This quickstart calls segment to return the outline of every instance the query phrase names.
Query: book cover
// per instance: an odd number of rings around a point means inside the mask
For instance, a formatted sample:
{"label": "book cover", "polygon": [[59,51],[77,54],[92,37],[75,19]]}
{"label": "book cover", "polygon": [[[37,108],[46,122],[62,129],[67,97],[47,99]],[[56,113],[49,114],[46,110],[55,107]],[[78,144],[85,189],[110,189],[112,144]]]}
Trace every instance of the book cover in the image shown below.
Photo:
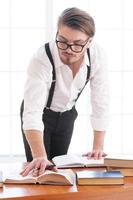
{"label": "book cover", "polygon": [[120,167],[133,168],[133,155],[128,155],[126,154],[122,155],[118,154],[120,155],[108,155],[108,156],[104,158],[104,162],[105,166],[116,167]]}
{"label": "book cover", "polygon": [[19,174],[13,174],[5,178],[4,183],[16,184],[39,184],[62,185],[73,185],[74,183],[75,173],[70,169],[65,169],[63,170],[58,170],[58,172],[50,171],[52,170],[47,170],[41,175],[37,177],[33,177],[31,174],[25,177],[24,177]]}
{"label": "book cover", "polygon": [[120,184],[124,184],[124,178],[121,172],[119,171],[89,171],[85,170],[87,171],[80,171],[76,172],[77,180],[78,185],[112,185],[116,184],[116,185]]}
{"label": "book cover", "polygon": [[110,171],[119,171],[124,175],[122,176],[128,177],[132,177],[133,175],[133,168],[129,168],[119,167],[107,167],[107,170]]}
{"label": "book cover", "polygon": [[71,168],[75,167],[73,168],[78,167],[93,167],[104,166],[104,160],[102,159],[97,160],[95,159],[89,159],[85,156],[84,156],[77,154],[66,154],[64,155],[56,156],[52,159],[53,163],[58,167],[56,168]]}

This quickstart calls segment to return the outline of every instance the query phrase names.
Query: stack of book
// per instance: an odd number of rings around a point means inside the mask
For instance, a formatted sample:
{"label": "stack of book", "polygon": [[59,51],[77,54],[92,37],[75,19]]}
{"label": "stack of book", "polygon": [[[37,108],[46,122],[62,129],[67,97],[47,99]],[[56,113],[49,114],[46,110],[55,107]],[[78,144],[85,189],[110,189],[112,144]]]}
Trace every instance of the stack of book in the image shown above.
{"label": "stack of book", "polygon": [[93,168],[88,170],[88,169],[83,171],[79,171],[76,173],[77,179],[77,183],[80,185],[103,185],[120,184],[124,184],[124,177],[127,176],[133,176],[133,156],[129,155],[111,155],[107,156],[103,159],[97,160],[92,159],[88,160],[87,158],[80,155],[70,154],[66,154],[68,155],[64,155],[53,157],[53,161],[58,168],[86,167],[89,168],[93,167],[97,168],[102,167],[106,167],[107,171],[101,171],[97,170],[93,171]]}
{"label": "stack of book", "polygon": [[[68,155],[63,155],[54,157],[52,160],[55,165],[59,168],[76,168],[74,167],[86,168],[86,170],[82,170],[76,171],[76,177],[78,186],[79,185],[118,185],[124,184],[124,178],[123,174],[119,171],[115,171],[109,170],[111,171],[105,170],[104,158],[103,160],[103,158],[99,160],[93,159],[89,159],[86,157],[81,155],[75,154],[66,154]],[[95,168],[95,172],[94,170],[93,168]],[[97,171],[96,169],[97,167]],[[88,168],[90,169],[87,169]]]}
{"label": "stack of book", "polygon": [[0,173],[0,187],[3,187],[3,174],[1,170]]}
{"label": "stack of book", "polygon": [[121,171],[124,176],[133,176],[133,156],[131,155],[108,155],[108,156],[104,158],[104,163],[107,168],[108,171]]}

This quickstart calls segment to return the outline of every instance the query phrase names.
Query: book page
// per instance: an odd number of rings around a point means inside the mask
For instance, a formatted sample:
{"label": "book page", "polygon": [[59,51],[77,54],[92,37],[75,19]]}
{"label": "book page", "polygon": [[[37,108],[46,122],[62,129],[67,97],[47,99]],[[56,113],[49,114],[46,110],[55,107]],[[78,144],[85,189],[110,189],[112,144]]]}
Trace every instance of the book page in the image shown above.
{"label": "book page", "polygon": [[50,184],[65,185],[73,185],[74,181],[74,175],[75,175],[73,171],[70,169],[66,169],[64,170],[58,170],[58,172],[51,171],[49,170],[45,171],[45,173],[44,174],[39,176],[37,179],[40,184]]}
{"label": "book page", "polygon": [[4,182],[7,183],[36,183],[36,177],[33,177],[31,173],[28,175],[24,177],[18,173],[14,171],[13,173],[9,173],[9,174],[5,176]]}
{"label": "book page", "polygon": [[74,165],[79,164],[80,165],[84,165],[84,164],[81,158],[81,154],[80,156],[77,154],[67,154],[65,155],[57,156],[52,159],[56,166],[57,164],[57,167],[60,166]]}
{"label": "book page", "polygon": [[90,158],[89,160],[86,156],[81,156],[82,164],[83,162],[85,166],[94,166],[103,165],[104,163],[104,159],[103,158],[99,159],[94,159]]}

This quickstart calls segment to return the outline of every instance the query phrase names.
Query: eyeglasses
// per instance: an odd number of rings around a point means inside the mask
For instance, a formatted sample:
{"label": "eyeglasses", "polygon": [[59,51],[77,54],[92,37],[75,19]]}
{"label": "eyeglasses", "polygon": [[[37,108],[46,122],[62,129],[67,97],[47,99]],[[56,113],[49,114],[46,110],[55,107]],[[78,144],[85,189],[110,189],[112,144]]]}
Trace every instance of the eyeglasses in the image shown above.
{"label": "eyeglasses", "polygon": [[74,44],[69,44],[65,42],[57,40],[56,41],[56,42],[58,49],[65,50],[69,48],[70,46],[70,48],[73,52],[78,53],[82,52],[83,49],[86,44],[87,44],[88,40],[87,38],[87,42],[86,40],[84,45]]}

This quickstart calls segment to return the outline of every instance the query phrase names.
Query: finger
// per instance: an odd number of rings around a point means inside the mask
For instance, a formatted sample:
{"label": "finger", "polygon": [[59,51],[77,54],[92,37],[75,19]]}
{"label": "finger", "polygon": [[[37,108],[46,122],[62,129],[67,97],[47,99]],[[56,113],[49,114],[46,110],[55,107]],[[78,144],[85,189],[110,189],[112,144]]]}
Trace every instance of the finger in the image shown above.
{"label": "finger", "polygon": [[[33,176],[38,176],[44,172],[44,169],[43,171],[41,167],[42,161],[37,161],[34,166],[32,173]],[[42,172],[41,173],[41,171],[42,171]]]}
{"label": "finger", "polygon": [[51,169],[53,170],[51,171],[58,172],[58,168],[56,166]]}
{"label": "finger", "polygon": [[81,155],[83,156],[88,156],[88,153],[84,154]]}
{"label": "finger", "polygon": [[46,166],[46,162],[42,161],[44,162],[41,162],[39,171],[39,175],[43,174],[45,172]]}
{"label": "finger", "polygon": [[89,153],[88,154],[88,159],[94,159],[95,155],[95,152],[93,151]]}
{"label": "finger", "polygon": [[38,161],[34,164],[34,169],[32,170],[36,169],[34,170],[40,170],[42,161]]}
{"label": "finger", "polygon": [[89,154],[88,154],[87,158],[89,159],[93,158],[93,154],[91,153]]}
{"label": "finger", "polygon": [[90,159],[92,156],[92,152],[88,152],[88,153],[82,155],[83,157],[87,157],[87,159]]}
{"label": "finger", "polygon": [[101,159],[103,156],[103,152],[99,152],[98,155],[97,159]]}
{"label": "finger", "polygon": [[108,155],[105,153],[104,152],[102,156],[105,157]]}
{"label": "finger", "polygon": [[39,176],[39,169],[38,168],[34,168],[32,172],[32,174],[34,177]]}
{"label": "finger", "polygon": [[21,174],[22,176],[26,176],[30,173],[29,172],[33,170],[34,168],[35,163],[33,161],[29,163],[22,172]]}
{"label": "finger", "polygon": [[25,169],[29,168],[29,165],[26,166],[22,168],[24,169],[19,173],[22,174],[27,170]]}
{"label": "finger", "polygon": [[29,164],[29,162],[24,162],[22,165],[22,169],[25,169]]}
{"label": "finger", "polygon": [[99,152],[98,157],[98,159],[100,159],[106,156],[107,156],[107,154],[103,152]]}
{"label": "finger", "polygon": [[98,155],[99,153],[98,152],[94,152],[93,154],[93,158],[96,159],[98,159]]}
{"label": "finger", "polygon": [[29,173],[34,167],[33,163],[30,163],[30,164],[26,166],[24,170],[20,173],[22,176],[27,176]]}

